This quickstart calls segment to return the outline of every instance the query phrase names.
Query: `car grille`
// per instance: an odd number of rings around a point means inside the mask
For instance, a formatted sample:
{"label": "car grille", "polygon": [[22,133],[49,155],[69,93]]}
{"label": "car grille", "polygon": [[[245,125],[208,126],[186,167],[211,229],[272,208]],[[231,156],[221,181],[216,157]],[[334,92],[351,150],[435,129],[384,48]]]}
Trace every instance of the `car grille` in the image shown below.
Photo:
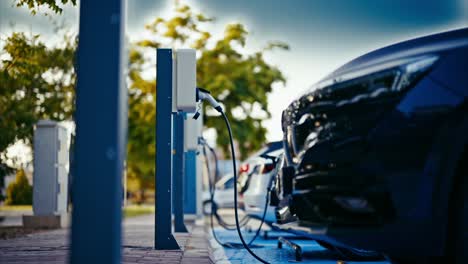
{"label": "car grille", "polygon": [[341,83],[331,85],[312,92],[293,102],[283,113],[283,129],[287,143],[288,156],[293,163],[298,163],[306,150],[311,147],[322,142],[334,142],[339,146],[340,142],[345,142],[350,139],[363,136],[373,125],[380,115],[392,107],[401,94],[394,92],[399,75],[399,71],[394,69],[381,72]]}

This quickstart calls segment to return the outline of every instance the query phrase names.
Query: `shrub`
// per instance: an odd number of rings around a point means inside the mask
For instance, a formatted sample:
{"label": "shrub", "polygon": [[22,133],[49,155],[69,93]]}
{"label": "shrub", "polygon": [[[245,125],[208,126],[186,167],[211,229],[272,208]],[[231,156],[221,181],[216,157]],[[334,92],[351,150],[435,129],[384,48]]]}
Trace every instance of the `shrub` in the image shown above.
{"label": "shrub", "polygon": [[28,205],[32,204],[32,186],[30,186],[25,174],[24,170],[21,169],[17,172],[15,181],[8,186],[7,190],[7,194],[6,205]]}

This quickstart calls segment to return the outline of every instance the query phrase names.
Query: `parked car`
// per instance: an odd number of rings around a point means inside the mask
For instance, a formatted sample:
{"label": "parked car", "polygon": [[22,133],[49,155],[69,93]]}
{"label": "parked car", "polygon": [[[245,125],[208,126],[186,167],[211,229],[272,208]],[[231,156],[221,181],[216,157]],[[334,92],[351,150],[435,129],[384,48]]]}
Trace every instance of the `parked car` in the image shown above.
{"label": "parked car", "polygon": [[[216,182],[215,186],[216,190],[215,189],[213,201],[215,201],[217,208],[234,208],[234,185],[235,183],[233,174],[228,174],[220,178],[220,180]],[[211,207],[212,205],[211,200],[211,196],[209,190],[203,192],[202,196],[203,206],[202,208],[203,214],[207,215],[211,213]]]}
{"label": "parked car", "polygon": [[257,158],[261,156],[269,153],[283,148],[283,141],[275,141],[266,144],[266,145],[242,163],[239,169],[238,178],[238,192],[242,195],[247,189],[249,185],[252,174],[257,170],[259,165]]}
{"label": "parked car", "polygon": [[251,217],[261,219],[263,215],[266,205],[267,209],[265,218],[265,222],[270,223],[276,222],[275,212],[275,208],[268,203],[267,205],[267,195],[269,199],[269,189],[273,186],[272,181],[282,163],[283,153],[283,148],[272,152],[267,155],[263,155],[252,160],[253,164],[258,164],[255,169],[250,178],[250,183],[243,196],[245,213]]}
{"label": "parked car", "polygon": [[279,220],[286,220],[292,230],[304,230],[309,234],[317,234],[317,239],[333,245],[344,245],[382,252],[397,259],[414,263],[424,263],[424,260],[445,257],[437,263],[468,263],[468,30],[465,28],[406,41],[371,52],[347,63],[329,75],[292,103],[283,113],[282,121],[288,166],[283,171],[282,184],[291,187],[281,194],[288,205],[279,208],[278,213]]}

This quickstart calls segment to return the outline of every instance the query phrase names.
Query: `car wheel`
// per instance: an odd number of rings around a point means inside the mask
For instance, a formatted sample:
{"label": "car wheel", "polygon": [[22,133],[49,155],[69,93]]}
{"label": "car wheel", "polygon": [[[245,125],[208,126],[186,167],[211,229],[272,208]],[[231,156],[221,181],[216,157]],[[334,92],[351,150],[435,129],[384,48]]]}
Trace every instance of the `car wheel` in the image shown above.
{"label": "car wheel", "polygon": [[212,205],[211,201],[207,201],[203,202],[202,210],[204,215],[210,215],[212,210]]}
{"label": "car wheel", "polygon": [[450,226],[453,227],[449,231],[448,242],[447,255],[453,258],[451,262],[457,264],[468,263],[468,163],[468,150],[466,150],[460,164],[461,165],[457,179],[456,179],[452,202],[453,203]]}

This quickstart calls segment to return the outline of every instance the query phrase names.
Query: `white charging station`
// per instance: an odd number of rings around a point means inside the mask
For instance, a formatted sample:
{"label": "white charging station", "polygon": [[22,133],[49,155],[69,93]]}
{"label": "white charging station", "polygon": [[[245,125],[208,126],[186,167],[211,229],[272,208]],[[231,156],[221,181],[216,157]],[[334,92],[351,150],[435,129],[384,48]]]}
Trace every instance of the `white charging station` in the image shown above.
{"label": "white charging station", "polygon": [[[201,91],[202,97],[196,84],[196,52],[192,49],[180,49],[176,50],[166,49],[157,49],[157,57],[156,122],[156,164],[155,235],[155,249],[180,249],[171,231],[178,232],[187,232],[184,222],[184,212],[191,214],[197,214],[200,206],[193,202],[199,199],[199,188],[193,188],[199,185],[197,159],[197,147],[201,126],[193,127],[191,123],[185,129],[187,115],[197,112],[198,101],[209,100],[212,105],[214,100],[207,91]],[[175,217],[172,225],[172,213]],[[169,171],[170,178],[167,177]]]}
{"label": "white charging station", "polygon": [[194,114],[189,114],[188,113],[186,121],[185,119],[184,141],[184,151],[198,151],[199,149],[199,138],[201,137],[202,133],[203,126],[203,122],[201,118],[197,119],[193,119]]}
{"label": "white charging station", "polygon": [[173,87],[177,88],[173,90],[173,112],[182,111],[188,113],[192,113],[196,111],[197,104],[196,99],[196,53],[194,49],[179,49],[174,52],[173,63]]}
{"label": "white charging station", "polygon": [[[174,127],[178,121],[173,121],[172,131],[171,134],[176,135],[176,129],[183,129],[182,139],[175,135],[176,140],[183,140],[183,149],[184,177],[183,181],[184,191],[184,212],[188,218],[201,215],[201,197],[198,197],[202,190],[202,183],[201,176],[198,169],[201,165],[198,160],[198,145],[202,130],[202,119],[197,120],[193,119],[194,113],[198,110],[197,106],[196,61],[196,51],[193,49],[178,49],[173,51],[172,56],[172,106],[173,120],[178,120],[183,117],[183,127]],[[174,185],[179,184],[177,178],[173,182]],[[185,229],[176,223],[176,230],[178,225],[182,229]],[[176,153],[180,152],[174,150],[173,154]],[[174,210],[178,210],[176,205]],[[181,158],[174,156],[172,158]],[[176,204],[177,198],[174,202]],[[176,190],[177,194],[180,193]]]}

